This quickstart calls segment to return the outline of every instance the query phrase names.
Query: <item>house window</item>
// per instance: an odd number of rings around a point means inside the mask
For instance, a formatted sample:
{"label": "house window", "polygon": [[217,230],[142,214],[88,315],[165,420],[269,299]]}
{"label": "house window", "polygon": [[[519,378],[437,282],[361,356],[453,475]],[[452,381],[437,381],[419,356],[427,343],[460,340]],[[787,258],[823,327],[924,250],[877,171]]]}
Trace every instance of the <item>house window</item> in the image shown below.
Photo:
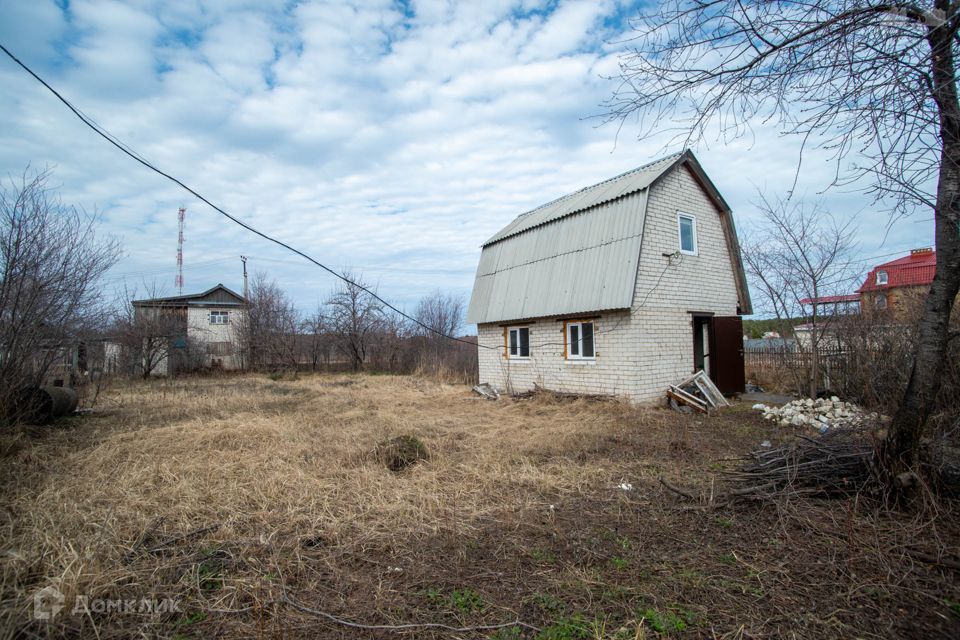
{"label": "house window", "polygon": [[529,327],[510,327],[507,333],[507,350],[508,358],[513,359],[525,359],[529,358]]}
{"label": "house window", "polygon": [[697,255],[696,220],[694,216],[688,214],[678,213],[677,219],[678,224],[679,249],[682,254],[693,255]]}
{"label": "house window", "polygon": [[887,309],[888,304],[887,293],[880,293],[876,295],[875,303],[877,310],[883,310]]}
{"label": "house window", "polygon": [[888,282],[888,275],[886,271],[878,271],[876,274],[876,285],[886,285]]}
{"label": "house window", "polygon": [[211,311],[209,317],[209,324],[218,324],[223,325],[228,324],[228,311]]}
{"label": "house window", "polygon": [[594,321],[578,321],[576,322],[568,322],[566,326],[567,359],[572,360],[595,359],[594,340]]}

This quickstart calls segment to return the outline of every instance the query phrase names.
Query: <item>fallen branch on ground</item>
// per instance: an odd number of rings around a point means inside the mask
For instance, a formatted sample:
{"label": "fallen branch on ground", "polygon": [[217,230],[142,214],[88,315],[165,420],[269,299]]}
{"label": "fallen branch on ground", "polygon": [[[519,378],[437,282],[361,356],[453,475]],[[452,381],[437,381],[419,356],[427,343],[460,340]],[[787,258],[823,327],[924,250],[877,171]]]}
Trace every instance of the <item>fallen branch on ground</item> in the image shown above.
{"label": "fallen branch on ground", "polygon": [[493,631],[510,627],[521,627],[539,633],[540,628],[519,620],[503,623],[459,627],[438,623],[408,623],[391,625],[387,624],[368,624],[355,622],[341,618],[324,611],[308,607],[291,598],[284,593],[280,601],[299,611],[324,618],[337,624],[355,629],[370,630],[401,631],[436,629],[459,633],[463,633],[475,631]]}

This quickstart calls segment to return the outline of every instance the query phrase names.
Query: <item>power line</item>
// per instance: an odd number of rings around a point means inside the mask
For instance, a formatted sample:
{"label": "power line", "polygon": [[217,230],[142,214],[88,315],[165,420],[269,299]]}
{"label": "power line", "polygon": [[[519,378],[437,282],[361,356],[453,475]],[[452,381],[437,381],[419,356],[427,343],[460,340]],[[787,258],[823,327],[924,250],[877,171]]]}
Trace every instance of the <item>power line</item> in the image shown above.
{"label": "power line", "polygon": [[0,49],[12,60],[47,89],[89,128],[122,152],[145,167],[174,183],[194,196],[231,221],[263,239],[276,244],[298,255],[350,285],[356,287],[370,295],[388,308],[419,326],[435,334],[447,339],[488,349],[498,349],[477,343],[448,335],[432,327],[409,315],[385,300],[376,293],[365,286],[353,281],[301,251],[280,240],[266,234],[228,213],[182,181],[156,167],[116,138],[83,113],[55,89],[8,50],[4,45],[0,43]]}

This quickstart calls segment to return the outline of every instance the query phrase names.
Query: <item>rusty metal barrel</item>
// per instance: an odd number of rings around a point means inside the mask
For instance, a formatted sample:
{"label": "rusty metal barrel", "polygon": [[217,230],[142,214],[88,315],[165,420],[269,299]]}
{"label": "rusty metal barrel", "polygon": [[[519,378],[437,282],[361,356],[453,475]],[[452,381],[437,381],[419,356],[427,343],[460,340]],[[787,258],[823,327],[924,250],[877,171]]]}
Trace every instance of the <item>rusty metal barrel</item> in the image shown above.
{"label": "rusty metal barrel", "polygon": [[45,424],[71,413],[78,407],[78,395],[75,389],[65,387],[46,386],[42,387],[26,387],[20,391],[15,417],[19,421],[41,424]]}

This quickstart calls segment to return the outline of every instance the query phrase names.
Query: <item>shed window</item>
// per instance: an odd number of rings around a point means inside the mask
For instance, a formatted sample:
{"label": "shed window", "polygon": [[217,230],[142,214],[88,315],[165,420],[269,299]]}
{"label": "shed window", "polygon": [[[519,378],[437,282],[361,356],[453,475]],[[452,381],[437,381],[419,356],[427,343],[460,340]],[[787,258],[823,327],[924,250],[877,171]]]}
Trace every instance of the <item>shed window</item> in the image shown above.
{"label": "shed window", "polygon": [[697,255],[696,221],[694,216],[688,214],[678,213],[678,228],[679,248],[681,253],[691,255]]}
{"label": "shed window", "polygon": [[566,331],[567,353],[567,359],[573,360],[586,359],[592,359],[595,357],[594,342],[594,321],[578,321],[576,322],[568,322]]}
{"label": "shed window", "polygon": [[209,324],[219,324],[224,325],[228,323],[228,311],[211,311],[209,317]]}
{"label": "shed window", "polygon": [[886,271],[878,271],[876,274],[876,285],[886,285],[888,282],[888,275]]}
{"label": "shed window", "polygon": [[524,359],[529,358],[529,327],[512,327],[508,329],[508,343],[507,347],[508,357],[512,359]]}

